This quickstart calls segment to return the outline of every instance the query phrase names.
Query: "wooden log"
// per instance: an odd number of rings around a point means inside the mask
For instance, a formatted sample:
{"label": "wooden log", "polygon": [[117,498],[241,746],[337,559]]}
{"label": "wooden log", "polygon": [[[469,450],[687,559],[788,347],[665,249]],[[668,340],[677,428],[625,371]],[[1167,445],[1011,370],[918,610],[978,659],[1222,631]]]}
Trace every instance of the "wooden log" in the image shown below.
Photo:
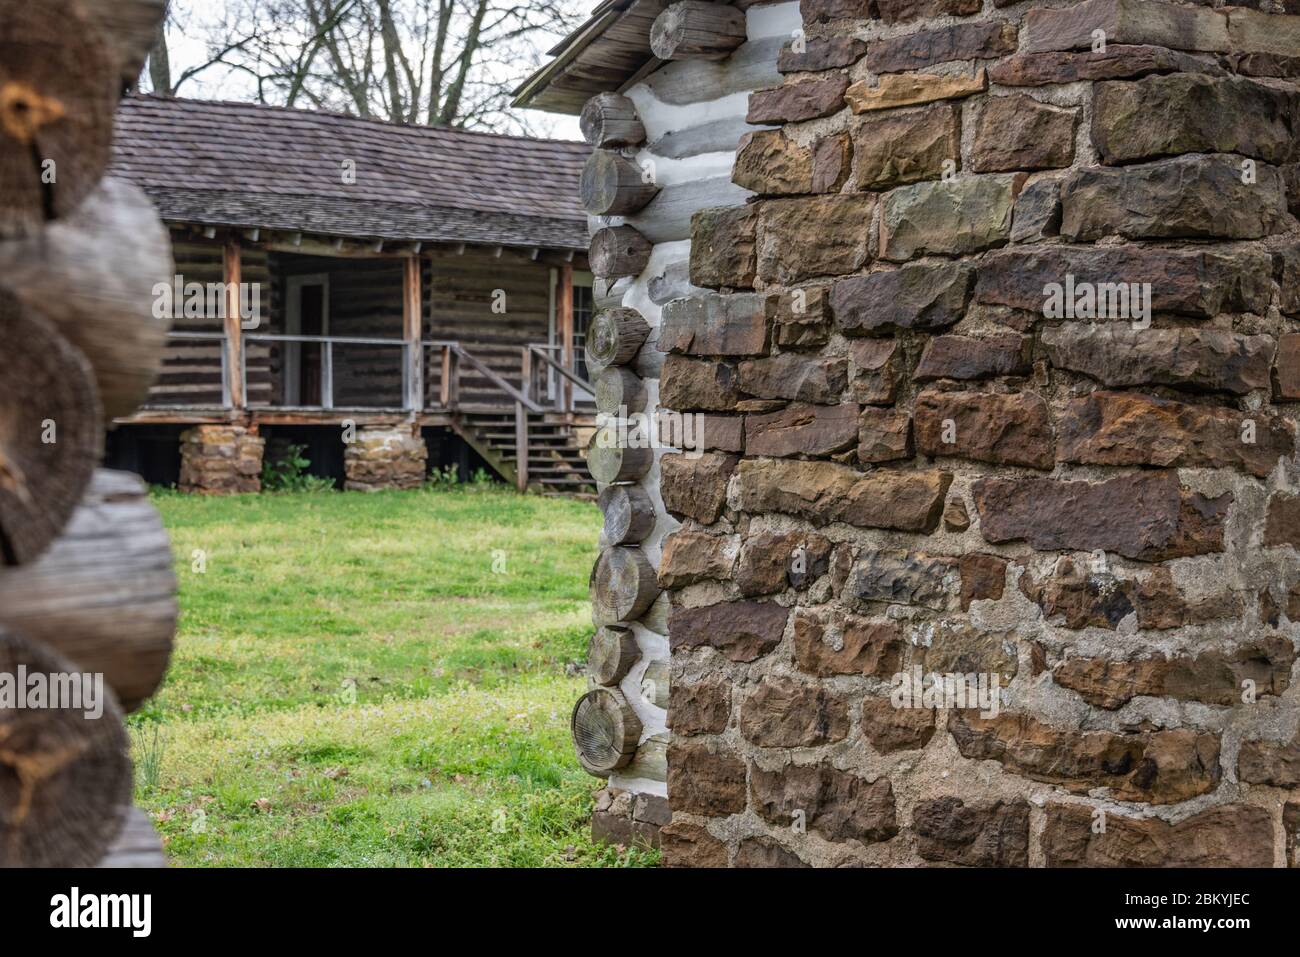
{"label": "wooden log", "polygon": [[670,681],[670,673],[669,662],[662,660],[657,660],[648,663],[640,682],[640,689],[643,700],[656,707],[666,710],[669,703]]}
{"label": "wooden log", "polygon": [[668,620],[672,607],[669,592],[663,591],[656,599],[647,611],[639,620],[641,625],[654,634],[662,636],[668,636]]}
{"label": "wooden log", "polygon": [[589,371],[597,375],[612,365],[625,365],[633,359],[649,335],[650,326],[640,312],[630,307],[616,307],[601,311],[592,320],[585,340],[585,354]]}
{"label": "wooden log", "polygon": [[648,447],[630,447],[620,442],[618,434],[614,427],[607,424],[594,433],[586,451],[587,467],[593,478],[600,484],[637,481],[647,473],[653,463],[653,450]]}
{"label": "wooden log", "polygon": [[639,655],[639,649],[631,629],[614,626],[603,626],[595,631],[589,641],[587,659],[589,676],[600,686],[616,686],[629,671]]}
{"label": "wooden log", "polygon": [[28,306],[48,320],[92,362],[105,416],[110,418],[130,415],[144,402],[161,366],[172,321],[170,315],[155,316],[156,288],[160,283],[171,290],[174,270],[169,234],[147,196],[131,183],[108,178],[75,210],[64,219],[52,222],[39,236],[0,243],[0,282]]}
{"label": "wooden log", "polygon": [[0,238],[31,234],[49,220],[70,214],[99,182],[110,158],[114,112],[117,104],[116,63],[96,24],[85,14],[75,0],[0,0],[0,157]]}
{"label": "wooden log", "polygon": [[646,132],[632,100],[625,96],[614,92],[602,92],[588,100],[580,115],[580,128],[585,141],[600,149],[637,146],[644,141]]}
{"label": "wooden log", "polygon": [[604,414],[621,416],[644,411],[647,399],[647,394],[644,382],[635,372],[624,366],[612,366],[599,373],[594,384],[594,399],[597,411]]}
{"label": "wooden log", "polygon": [[598,625],[609,625],[634,621],[648,609],[660,593],[655,570],[641,549],[615,546],[602,552],[593,569],[590,585],[593,617]]}
{"label": "wooden log", "polygon": [[652,52],[661,60],[686,60],[690,59],[723,60],[747,39],[746,18],[744,12],[731,5],[700,0],[682,0],[673,4],[658,15],[651,28],[650,41]]}
{"label": "wooden log", "polygon": [[649,535],[655,525],[656,515],[652,499],[643,487],[635,485],[610,485],[598,495],[598,504],[604,516],[604,529],[605,539],[609,545],[629,545],[639,543]]}
{"label": "wooden log", "polygon": [[144,482],[135,474],[98,469],[82,501],[62,533],[39,559],[20,568],[0,569],[0,628],[43,642],[85,670],[102,674],[126,712],[134,711],[162,683],[171,653],[177,616],[176,583],[170,541],[157,512],[147,498]]}
{"label": "wooden log", "polygon": [[[26,693],[28,707],[0,707],[0,867],[87,867],[99,861],[120,831],[131,799],[132,774],[127,737],[118,707],[107,691],[95,702],[85,695],[85,683],[79,668],[48,647],[6,632],[0,632],[0,681],[9,681],[12,694]],[[36,677],[48,687],[45,707],[30,706]],[[20,667],[26,674],[25,684],[17,685]],[[74,689],[80,700],[68,700]]]}
{"label": "wooden log", "polygon": [[625,225],[601,228],[593,235],[589,250],[589,262],[592,273],[600,278],[617,278],[639,275],[649,261],[652,249],[651,244],[633,227]]}
{"label": "wooden log", "polygon": [[60,336],[47,322],[31,314],[13,295],[0,288],[0,421],[0,564],[22,564],[35,560],[61,531],[84,494],[102,452],[102,419],[91,366],[82,353]]}
{"label": "wooden log", "polygon": [[628,215],[645,207],[658,192],[659,188],[642,168],[629,158],[613,151],[596,150],[586,162],[580,180],[580,194],[584,209],[593,216]]}
{"label": "wooden log", "polygon": [[571,731],[580,763],[592,775],[605,777],[618,768],[626,766],[632,759],[642,732],[642,726],[634,711],[621,693],[615,689],[597,688],[583,696],[576,704],[571,717]]}
{"label": "wooden log", "polygon": [[[780,51],[790,39],[787,33],[752,40],[739,47],[724,61],[688,60],[663,64],[643,81],[649,91],[660,104],[678,106],[715,101],[735,94],[773,87],[782,83],[783,75],[777,68]],[[706,114],[709,124],[725,122],[731,118],[719,116],[715,106]],[[741,97],[736,115],[743,118],[747,108],[747,98]]]}
{"label": "wooden log", "polygon": [[167,6],[167,0],[80,0],[81,6],[99,28],[115,62],[121,90],[132,88],[138,79],[149,52],[154,43]]}
{"label": "wooden log", "polygon": [[665,188],[646,207],[630,218],[626,224],[634,226],[649,242],[656,244],[679,241],[691,238],[691,216],[702,209],[723,206],[741,206],[753,193],[731,182],[730,176],[718,176],[705,179],[685,181]]}
{"label": "wooden log", "polygon": [[127,811],[123,829],[95,867],[112,869],[127,868],[159,868],[167,866],[163,851],[161,841],[147,813],[135,806]]}

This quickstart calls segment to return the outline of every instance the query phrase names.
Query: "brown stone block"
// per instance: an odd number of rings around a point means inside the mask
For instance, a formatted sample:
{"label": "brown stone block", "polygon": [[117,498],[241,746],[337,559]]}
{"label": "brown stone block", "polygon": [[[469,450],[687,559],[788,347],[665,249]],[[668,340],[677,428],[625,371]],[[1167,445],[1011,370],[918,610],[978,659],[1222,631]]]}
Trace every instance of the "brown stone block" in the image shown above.
{"label": "brown stone block", "polygon": [[671,513],[692,518],[704,524],[711,524],[719,518],[726,503],[727,485],[739,456],[707,452],[697,455],[686,453],[673,453],[660,457],[660,486],[663,505]]}
{"label": "brown stone block", "polygon": [[868,697],[862,703],[861,726],[864,735],[874,750],[881,754],[890,754],[900,751],[921,749],[927,745],[935,731],[935,710],[930,708],[896,708],[888,698]]}
{"label": "brown stone block", "polygon": [[1194,405],[1135,394],[1100,391],[1069,401],[1060,417],[1057,454],[1058,461],[1103,465],[1143,465],[1160,467],[1235,468],[1261,478],[1270,474],[1279,459],[1293,455],[1296,446],[1291,424],[1278,417],[1244,413],[1218,406]]}
{"label": "brown stone block", "polygon": [[1167,471],[1125,475],[1099,482],[1046,479],[980,479],[972,488],[983,537],[994,544],[1023,539],[1038,550],[1113,551],[1127,558],[1155,561],[1221,551],[1227,510],[1233,498],[1229,492],[1213,500],[1181,489],[1176,473]]}
{"label": "brown stone block", "polygon": [[917,471],[880,469],[865,474],[851,468],[827,462],[787,460],[745,460],[738,466],[736,476],[737,503],[740,510],[751,513],[774,511],[798,516],[819,525],[842,521],[861,527],[884,528],[927,533],[936,530],[952,475],[936,470]]}
{"label": "brown stone block", "polygon": [[1104,830],[1100,830],[1091,806],[1053,804],[1046,807],[1047,821],[1041,841],[1048,867],[1271,867],[1273,862],[1273,824],[1266,809],[1244,805],[1215,807],[1173,824],[1154,818],[1137,818],[1111,813],[1104,814]]}
{"label": "brown stone block", "polygon": [[914,413],[917,447],[923,454],[931,456],[953,456],[1000,464],[1051,470],[1055,462],[1055,442],[1046,402],[1036,393],[1009,394],[927,391],[917,395]]}
{"label": "brown stone block", "polygon": [[753,661],[770,652],[782,639],[790,609],[768,602],[732,601],[694,608],[673,608],[668,621],[670,646],[673,651],[706,646],[714,648],[732,661],[742,662]]}
{"label": "brown stone block", "polygon": [[948,727],[962,756],[977,760],[996,760],[1012,773],[1061,786],[1078,794],[1106,786],[1114,799],[1162,804],[1176,803],[1212,791],[1220,783],[1219,740],[1215,735],[1183,729],[1131,734],[1058,729],[1028,714],[1004,713],[986,719],[971,711],[951,710]]}
{"label": "brown stone block", "polygon": [[759,277],[769,283],[788,284],[820,276],[831,276],[854,272],[868,262],[871,225],[876,199],[872,194],[826,194],[806,198],[769,200],[760,204],[757,267]]}
{"label": "brown stone block", "polygon": [[806,827],[830,841],[855,840],[865,844],[887,840],[898,834],[893,791],[889,780],[883,777],[871,782],[850,772],[841,771],[826,763],[812,765],[789,764],[775,771],[767,771],[755,765],[751,770],[750,789],[753,808],[764,819],[777,826],[789,828],[800,814]]}
{"label": "brown stone block", "polygon": [[899,627],[891,621],[874,621],[849,615],[844,620],[838,649],[825,640],[825,627],[814,616],[801,614],[795,617],[794,640],[795,661],[804,672],[820,677],[854,674],[889,679],[902,667],[904,644]]}
{"label": "brown stone block", "polygon": [[918,802],[913,813],[913,827],[918,839],[918,854],[926,860],[948,862],[977,867],[1028,867],[1029,805],[1023,800],[982,802],[967,804],[960,798],[952,796]]}
{"label": "brown stone block", "polygon": [[742,699],[739,714],[740,733],[749,741],[760,747],[787,748],[816,746],[841,740],[848,734],[849,718],[847,703],[818,684],[807,683],[786,677],[769,675]]}
{"label": "brown stone block", "polygon": [[668,747],[668,790],[670,806],[675,811],[711,816],[723,816],[744,811],[746,804],[746,769],[744,763],[731,753],[700,743],[684,743],[674,740]]}

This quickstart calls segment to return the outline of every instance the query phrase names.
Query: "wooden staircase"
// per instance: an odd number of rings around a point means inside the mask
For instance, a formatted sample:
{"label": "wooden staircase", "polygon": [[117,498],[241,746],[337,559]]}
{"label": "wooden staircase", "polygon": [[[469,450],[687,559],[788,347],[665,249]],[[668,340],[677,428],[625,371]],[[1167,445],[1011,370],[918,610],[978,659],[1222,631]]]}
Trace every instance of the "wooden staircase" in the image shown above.
{"label": "wooden staircase", "polygon": [[508,409],[486,411],[461,411],[452,417],[452,427],[505,481],[543,494],[576,495],[595,495],[595,484],[587,470],[582,438],[594,427],[594,415],[575,413],[568,415],[528,411],[523,414],[527,423],[525,481],[520,483],[518,452],[518,414]]}

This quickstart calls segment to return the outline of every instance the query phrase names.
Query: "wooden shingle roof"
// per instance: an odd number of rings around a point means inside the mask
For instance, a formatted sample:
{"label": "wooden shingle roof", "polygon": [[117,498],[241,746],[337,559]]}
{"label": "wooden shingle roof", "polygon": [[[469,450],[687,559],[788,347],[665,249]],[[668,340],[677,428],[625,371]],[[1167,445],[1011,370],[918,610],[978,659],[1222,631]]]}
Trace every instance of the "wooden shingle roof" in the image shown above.
{"label": "wooden shingle roof", "polygon": [[[155,201],[164,220],[205,225],[299,231],[342,238],[414,242],[468,242],[509,246],[586,249],[587,222],[578,200],[578,179],[590,148],[586,144],[395,124],[340,115],[240,103],[139,96],[125,97],[119,109],[112,172],[139,185]],[[345,162],[351,160],[356,182],[345,182]]]}

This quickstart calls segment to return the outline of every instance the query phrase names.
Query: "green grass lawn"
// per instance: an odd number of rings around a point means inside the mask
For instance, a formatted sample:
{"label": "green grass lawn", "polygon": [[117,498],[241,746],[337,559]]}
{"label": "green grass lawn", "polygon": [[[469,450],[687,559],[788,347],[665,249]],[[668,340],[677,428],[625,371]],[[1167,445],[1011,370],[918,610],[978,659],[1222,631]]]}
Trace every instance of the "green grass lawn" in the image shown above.
{"label": "green grass lawn", "polygon": [[576,764],[567,729],[569,710],[585,686],[579,667],[591,625],[586,586],[601,518],[594,504],[475,488],[399,493],[308,493],[210,498],[159,492],[154,497],[172,537],[180,588],[181,620],[171,669],[161,692],[132,717],[138,800],[157,820],[171,863],[184,866],[559,866],[653,864],[653,855],[592,844],[589,834],[590,794],[599,785]]}

